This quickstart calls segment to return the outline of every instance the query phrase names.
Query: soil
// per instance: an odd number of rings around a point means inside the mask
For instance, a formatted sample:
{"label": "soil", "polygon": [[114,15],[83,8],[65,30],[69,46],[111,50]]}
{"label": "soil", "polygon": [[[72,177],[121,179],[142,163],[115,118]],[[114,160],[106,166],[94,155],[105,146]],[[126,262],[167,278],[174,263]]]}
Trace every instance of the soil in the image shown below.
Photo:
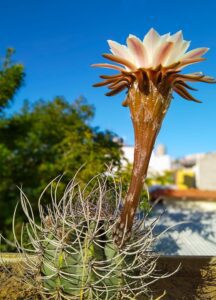
{"label": "soil", "polygon": [[180,256],[172,257],[160,257],[157,268],[160,274],[163,274],[172,272],[181,264],[179,271],[172,276],[165,279],[162,279],[155,283],[153,287],[155,295],[161,295],[163,291],[166,291],[166,295],[161,299],[166,300],[216,300],[216,257],[190,256]]}

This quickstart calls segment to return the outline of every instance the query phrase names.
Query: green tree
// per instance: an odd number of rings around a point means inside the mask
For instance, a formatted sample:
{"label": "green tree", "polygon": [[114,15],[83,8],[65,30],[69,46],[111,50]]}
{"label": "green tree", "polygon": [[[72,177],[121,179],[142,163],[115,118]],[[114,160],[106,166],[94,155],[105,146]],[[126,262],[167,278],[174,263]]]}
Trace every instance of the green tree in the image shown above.
{"label": "green tree", "polygon": [[24,68],[22,64],[15,64],[12,60],[12,56],[15,52],[13,48],[8,48],[6,52],[6,55],[0,67],[0,112],[1,112],[3,108],[7,107],[8,104],[10,100],[12,100],[14,96],[18,89],[22,86],[24,79],[25,74],[24,73]]}
{"label": "green tree", "polygon": [[11,231],[11,218],[15,205],[19,198],[19,192],[17,186],[22,186],[23,190],[33,202],[33,207],[37,205],[37,200],[40,194],[47,184],[58,175],[66,173],[61,184],[63,189],[65,183],[74,176],[75,172],[84,164],[78,175],[79,181],[85,183],[98,173],[106,171],[106,165],[112,163],[115,168],[120,167],[121,151],[121,142],[115,134],[109,131],[102,132],[97,128],[90,127],[90,122],[94,115],[94,108],[87,104],[85,100],[81,98],[70,104],[63,97],[56,97],[52,102],[39,101],[31,107],[27,101],[20,112],[7,117],[3,116],[0,120],[0,171],[1,175],[0,186],[0,228],[4,231]]}

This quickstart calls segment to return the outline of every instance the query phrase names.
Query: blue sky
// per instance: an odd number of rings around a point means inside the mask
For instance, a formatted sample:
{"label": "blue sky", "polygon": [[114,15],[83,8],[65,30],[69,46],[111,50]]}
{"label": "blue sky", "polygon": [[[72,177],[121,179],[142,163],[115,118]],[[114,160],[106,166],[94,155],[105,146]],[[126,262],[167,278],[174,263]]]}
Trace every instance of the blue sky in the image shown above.
{"label": "blue sky", "polygon": [[[188,67],[188,71],[200,71],[216,77],[216,2],[212,0],[183,0],[179,1],[171,0],[156,0],[152,1],[140,0],[88,0],[83,1],[67,0],[20,0],[2,0],[0,14],[0,54],[3,55],[6,48],[10,46],[16,48],[16,54],[15,59],[25,65],[27,75],[25,85],[16,96],[10,111],[18,110],[22,105],[24,99],[28,99],[33,102],[41,98],[49,100],[58,95],[64,95],[70,102],[82,94],[96,109],[96,115],[92,125],[98,125],[103,129],[112,130],[124,138],[127,144],[133,144],[133,132],[128,109],[121,106],[121,102],[124,98],[124,93],[109,98],[104,95],[106,88],[93,88],[92,84],[98,81],[98,77],[101,71],[90,67],[92,63],[104,61],[100,54],[108,51],[107,39],[112,39],[124,43],[129,33],[135,34],[141,38],[152,26],[162,34],[169,32],[173,33],[182,29],[186,40],[192,40],[191,48],[206,46],[212,49],[206,54],[207,61]],[[186,101],[175,95],[156,143],[165,143],[171,156],[180,156],[189,153],[216,151],[216,126],[215,122],[216,108],[216,85],[202,84],[195,84],[199,91],[195,92],[197,98],[203,100],[202,105]]]}

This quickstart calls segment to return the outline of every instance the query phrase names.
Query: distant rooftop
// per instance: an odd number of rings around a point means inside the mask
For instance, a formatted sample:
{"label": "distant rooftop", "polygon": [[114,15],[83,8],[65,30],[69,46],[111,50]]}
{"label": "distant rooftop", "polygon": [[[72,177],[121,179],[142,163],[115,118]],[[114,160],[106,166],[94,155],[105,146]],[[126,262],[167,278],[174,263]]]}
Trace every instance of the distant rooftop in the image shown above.
{"label": "distant rooftop", "polygon": [[[161,235],[156,244],[156,251],[165,255],[189,255],[212,256],[216,256],[216,202],[208,202],[208,203],[200,201],[198,202],[190,201],[186,202],[178,201],[169,202],[171,201],[158,205],[155,209],[155,215],[159,215],[166,211],[160,218],[159,222],[155,229],[156,233],[159,233],[171,226],[175,226],[166,233]],[[179,225],[176,225],[181,222],[186,222]]]}

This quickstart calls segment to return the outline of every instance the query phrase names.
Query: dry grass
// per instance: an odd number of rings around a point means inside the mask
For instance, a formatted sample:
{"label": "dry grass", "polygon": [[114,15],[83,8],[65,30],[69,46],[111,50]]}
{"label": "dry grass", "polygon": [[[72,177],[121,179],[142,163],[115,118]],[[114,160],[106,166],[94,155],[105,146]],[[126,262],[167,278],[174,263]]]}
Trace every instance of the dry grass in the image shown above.
{"label": "dry grass", "polygon": [[24,284],[17,279],[23,276],[24,276],[24,272],[22,268],[20,266],[20,260],[17,254],[2,254],[1,256],[0,271],[0,299],[3,300],[21,300],[34,299],[34,296],[30,288],[27,284]]}
{"label": "dry grass", "polygon": [[[160,296],[166,289],[166,295],[160,299],[165,300],[216,300],[216,258],[208,257],[160,257],[158,261],[158,267],[162,273],[174,271],[181,261],[182,265],[180,271],[171,277],[166,279],[161,279],[152,286],[156,298]],[[0,300],[36,300],[34,295],[27,285],[25,285],[17,280],[16,274],[22,275],[24,271],[20,268],[20,264],[16,264],[17,256],[17,254],[5,254],[1,256],[4,258],[4,262],[11,272],[7,273],[4,267],[0,263]]]}

